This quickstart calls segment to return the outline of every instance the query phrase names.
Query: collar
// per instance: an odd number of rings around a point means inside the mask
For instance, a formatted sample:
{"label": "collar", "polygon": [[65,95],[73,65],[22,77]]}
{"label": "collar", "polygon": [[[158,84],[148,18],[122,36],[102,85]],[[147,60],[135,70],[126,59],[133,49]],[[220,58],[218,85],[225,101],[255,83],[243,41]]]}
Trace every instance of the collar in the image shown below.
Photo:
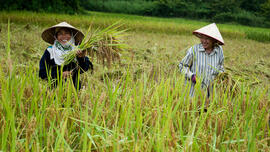
{"label": "collar", "polygon": [[[205,50],[200,42],[198,49],[198,51],[204,52],[203,51],[205,52]],[[209,54],[212,55],[216,53],[218,53],[218,48],[220,47],[214,47],[213,51]]]}

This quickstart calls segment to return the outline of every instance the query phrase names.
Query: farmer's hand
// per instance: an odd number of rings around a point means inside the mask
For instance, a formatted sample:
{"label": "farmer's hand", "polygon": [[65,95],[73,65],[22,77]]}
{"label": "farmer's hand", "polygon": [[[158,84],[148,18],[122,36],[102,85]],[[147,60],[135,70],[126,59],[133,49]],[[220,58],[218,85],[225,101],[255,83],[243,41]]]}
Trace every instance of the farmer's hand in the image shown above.
{"label": "farmer's hand", "polygon": [[86,50],[81,51],[83,50],[78,50],[76,54],[78,55],[76,56],[80,58],[85,57],[86,53]]}
{"label": "farmer's hand", "polygon": [[63,74],[63,78],[68,78],[70,75],[71,77],[72,71],[64,71]]}
{"label": "farmer's hand", "polygon": [[194,73],[191,77],[191,81],[195,84],[196,84],[196,75]]}

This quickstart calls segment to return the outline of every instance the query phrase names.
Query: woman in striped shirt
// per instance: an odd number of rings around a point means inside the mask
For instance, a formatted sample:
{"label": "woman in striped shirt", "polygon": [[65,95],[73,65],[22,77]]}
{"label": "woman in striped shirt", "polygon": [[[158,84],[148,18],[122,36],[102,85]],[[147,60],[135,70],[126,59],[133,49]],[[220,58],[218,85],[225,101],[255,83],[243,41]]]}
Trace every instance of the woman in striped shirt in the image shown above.
{"label": "woman in striped shirt", "polygon": [[182,60],[179,65],[180,71],[185,75],[186,79],[192,81],[190,93],[191,98],[194,94],[194,87],[198,78],[202,80],[201,88],[207,89],[207,97],[209,98],[211,92],[211,88],[210,84],[214,79],[220,72],[224,72],[224,66],[223,68],[224,60],[223,50],[221,46],[225,43],[215,23],[213,23],[193,32],[193,34],[200,38],[200,44],[197,44],[188,49],[186,56]]}

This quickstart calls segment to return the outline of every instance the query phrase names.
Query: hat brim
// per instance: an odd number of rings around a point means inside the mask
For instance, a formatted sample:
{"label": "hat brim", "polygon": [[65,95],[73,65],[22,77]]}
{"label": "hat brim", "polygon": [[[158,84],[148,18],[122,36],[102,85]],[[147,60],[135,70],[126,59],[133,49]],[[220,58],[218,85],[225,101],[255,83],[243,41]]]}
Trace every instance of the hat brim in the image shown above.
{"label": "hat brim", "polygon": [[199,38],[201,38],[202,35],[209,37],[217,41],[219,45],[224,45],[224,43],[217,39],[209,35],[202,33],[194,31],[193,34]]}
{"label": "hat brim", "polygon": [[79,30],[75,28],[64,26],[54,26],[49,28],[45,30],[44,30],[41,36],[44,41],[48,43],[53,45],[55,40],[55,29],[58,28],[66,28],[71,29],[71,30],[73,34],[74,36],[75,34],[74,40],[75,38],[75,45],[77,45],[81,43],[84,37],[84,34]]}

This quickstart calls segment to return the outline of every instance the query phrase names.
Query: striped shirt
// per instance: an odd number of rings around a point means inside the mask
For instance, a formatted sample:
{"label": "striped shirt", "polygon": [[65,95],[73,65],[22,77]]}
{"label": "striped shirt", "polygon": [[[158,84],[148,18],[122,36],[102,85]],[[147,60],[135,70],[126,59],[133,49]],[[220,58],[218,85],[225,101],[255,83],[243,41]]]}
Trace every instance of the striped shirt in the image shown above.
{"label": "striped shirt", "polygon": [[202,87],[208,87],[210,83],[220,72],[224,72],[224,66],[223,68],[224,60],[223,50],[221,46],[216,46],[210,54],[206,53],[205,49],[203,48],[202,44],[198,44],[196,45],[195,45],[189,49],[188,50],[186,55],[182,60],[179,65],[179,66],[181,73],[185,74],[186,78],[190,79],[193,74],[196,74],[196,77],[200,77],[202,80]]}

